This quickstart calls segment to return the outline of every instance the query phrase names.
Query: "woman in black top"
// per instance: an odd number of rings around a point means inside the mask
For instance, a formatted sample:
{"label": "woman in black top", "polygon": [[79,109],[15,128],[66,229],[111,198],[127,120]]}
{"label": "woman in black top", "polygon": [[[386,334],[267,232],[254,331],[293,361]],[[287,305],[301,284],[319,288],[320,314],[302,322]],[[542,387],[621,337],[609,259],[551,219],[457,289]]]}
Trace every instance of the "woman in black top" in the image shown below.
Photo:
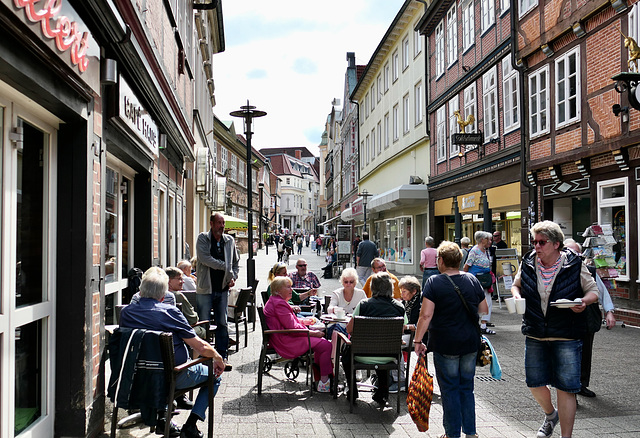
{"label": "woman in black top", "polygon": [[[443,423],[447,438],[459,438],[461,429],[468,437],[476,435],[474,388],[475,364],[480,341],[477,327],[478,313],[487,313],[487,305],[483,289],[475,276],[459,270],[462,253],[457,244],[445,241],[439,245],[437,263],[440,274],[429,278],[425,284],[421,309],[414,344],[416,353],[423,356],[428,350],[433,352],[437,379],[441,391],[443,410]],[[456,286],[471,311],[472,315],[466,310],[461,298],[456,291]],[[429,334],[428,347],[422,342],[427,329]]]}

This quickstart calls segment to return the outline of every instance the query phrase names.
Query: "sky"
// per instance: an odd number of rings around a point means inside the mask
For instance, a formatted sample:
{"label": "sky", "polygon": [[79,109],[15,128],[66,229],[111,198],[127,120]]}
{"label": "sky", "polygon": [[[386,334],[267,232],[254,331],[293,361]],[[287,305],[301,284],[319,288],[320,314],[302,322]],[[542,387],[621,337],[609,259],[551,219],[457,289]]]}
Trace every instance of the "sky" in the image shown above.
{"label": "sky", "polygon": [[326,0],[320,1],[266,0],[223,0],[222,5],[226,51],[213,56],[216,105],[213,111],[221,121],[234,120],[237,134],[243,133],[242,120],[231,117],[228,113],[239,109],[249,100],[250,104],[267,113],[265,117],[254,119],[253,126],[252,147],[257,148],[305,146],[316,156],[327,117],[331,111],[333,98],[343,100],[344,79],[347,66],[346,52],[355,52],[356,64],[366,65],[403,4],[404,0]]}

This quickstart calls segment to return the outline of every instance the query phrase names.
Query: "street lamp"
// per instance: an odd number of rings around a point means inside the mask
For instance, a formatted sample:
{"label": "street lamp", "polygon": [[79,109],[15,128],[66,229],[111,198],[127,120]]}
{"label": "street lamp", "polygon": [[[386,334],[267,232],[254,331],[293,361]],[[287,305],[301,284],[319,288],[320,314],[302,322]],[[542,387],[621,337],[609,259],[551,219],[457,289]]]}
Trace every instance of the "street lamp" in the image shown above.
{"label": "street lamp", "polygon": [[247,287],[254,287],[255,273],[255,261],[253,258],[253,226],[252,203],[252,171],[251,160],[252,154],[251,141],[252,135],[251,124],[253,118],[265,116],[266,112],[254,109],[257,107],[249,105],[249,100],[247,100],[247,104],[237,111],[231,111],[230,116],[243,118],[247,145],[247,153],[246,160],[247,172],[246,170],[248,199],[247,203],[248,217],[248,250],[247,273]]}
{"label": "street lamp", "polygon": [[361,193],[357,194],[363,198],[364,218],[364,228],[363,232],[367,232],[367,207],[368,197],[373,196],[373,194],[371,194],[366,190],[368,189],[364,189]]}

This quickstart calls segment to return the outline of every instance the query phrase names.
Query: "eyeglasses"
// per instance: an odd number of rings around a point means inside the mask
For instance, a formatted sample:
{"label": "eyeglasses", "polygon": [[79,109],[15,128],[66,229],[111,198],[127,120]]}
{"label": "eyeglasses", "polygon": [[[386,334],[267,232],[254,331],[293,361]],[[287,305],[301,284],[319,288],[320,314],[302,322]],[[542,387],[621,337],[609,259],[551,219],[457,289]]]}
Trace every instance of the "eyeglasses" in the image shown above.
{"label": "eyeglasses", "polygon": [[357,282],[354,280],[343,280],[343,283],[348,284],[353,284]]}
{"label": "eyeglasses", "polygon": [[549,241],[547,240],[532,240],[531,242],[532,246],[542,246],[546,245]]}
{"label": "eyeglasses", "polygon": [[297,267],[305,267],[308,265],[306,264],[298,264]]}

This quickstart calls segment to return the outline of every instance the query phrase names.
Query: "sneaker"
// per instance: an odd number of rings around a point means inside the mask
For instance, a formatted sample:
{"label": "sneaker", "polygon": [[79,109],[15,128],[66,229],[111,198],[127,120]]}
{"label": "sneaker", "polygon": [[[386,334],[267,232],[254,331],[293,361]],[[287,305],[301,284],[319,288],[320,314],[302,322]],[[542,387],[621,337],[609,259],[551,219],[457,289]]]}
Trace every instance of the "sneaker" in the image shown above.
{"label": "sneaker", "polygon": [[399,383],[395,382],[389,386],[389,393],[394,394],[398,393],[399,387],[398,389],[398,384]]}
{"label": "sneaker", "polygon": [[318,383],[317,391],[320,393],[330,393],[331,389],[330,379],[329,378],[326,382],[322,382],[322,380],[319,380]]}
{"label": "sneaker", "polygon": [[548,438],[552,436],[553,431],[555,427],[559,421],[559,417],[556,409],[552,418],[550,419],[546,416],[544,421],[537,434],[537,438]]}

